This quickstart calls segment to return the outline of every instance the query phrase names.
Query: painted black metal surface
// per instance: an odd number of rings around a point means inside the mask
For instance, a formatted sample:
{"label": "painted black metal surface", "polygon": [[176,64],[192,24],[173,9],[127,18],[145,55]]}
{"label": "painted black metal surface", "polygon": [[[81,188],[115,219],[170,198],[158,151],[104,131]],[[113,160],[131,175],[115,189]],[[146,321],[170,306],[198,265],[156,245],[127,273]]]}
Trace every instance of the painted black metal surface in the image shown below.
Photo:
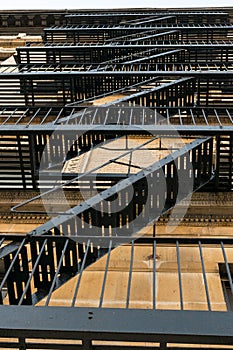
{"label": "painted black metal surface", "polygon": [[[40,28],[44,26],[53,26],[44,30],[44,45],[30,45],[17,49],[16,65],[0,65],[0,189],[20,188],[25,191],[40,188],[39,169],[44,165],[47,171],[46,186],[55,184],[59,176],[55,161],[64,166],[65,161],[88,151],[96,145],[124,135],[158,135],[167,137],[179,132],[185,139],[195,135],[196,140],[164,159],[133,175],[100,174],[98,188],[108,180],[110,185],[98,195],[92,197],[96,183],[93,174],[63,174],[61,188],[81,191],[80,177],[86,175],[91,196],[82,204],[61,213],[24,237],[5,235],[0,236],[0,328],[0,348],[39,349],[141,349],[145,345],[138,342],[149,342],[149,348],[166,348],[167,343],[232,345],[232,312],[214,312],[206,264],[206,247],[216,247],[222,256],[225,275],[232,294],[233,286],[228,250],[232,247],[232,239],[135,238],[135,234],[174,206],[176,202],[196,190],[233,191],[233,131],[232,88],[233,70],[232,61],[233,53],[231,11],[151,10],[82,12],[70,14],[66,11],[0,14],[1,28],[20,26]],[[179,289],[179,304],[176,311],[159,310],[156,289],[157,264],[156,250],[160,245],[174,248],[177,264],[176,272]],[[110,309],[103,305],[111,255],[115,247],[124,243],[130,247],[130,259],[124,309]],[[150,310],[130,310],[134,256],[137,246],[149,245],[152,250],[152,301]],[[183,285],[182,251],[186,246],[195,248],[199,253],[199,262],[205,297],[203,303],[206,311],[187,311]],[[80,308],[77,297],[85,268],[105,255],[106,259],[102,286],[97,308]],[[69,307],[51,307],[54,291],[76,276],[78,282]],[[186,170],[190,157],[194,182],[190,192],[184,188],[179,195],[178,169]],[[159,190],[162,177],[166,181],[166,191]],[[121,157],[108,161],[116,164],[122,164]],[[133,186],[134,194],[131,201],[127,199]],[[33,307],[40,301],[45,302],[43,307]],[[115,341],[135,342],[118,345]],[[116,216],[112,207],[119,206]],[[24,210],[18,205],[15,210]],[[141,215],[140,222],[134,220]]]}

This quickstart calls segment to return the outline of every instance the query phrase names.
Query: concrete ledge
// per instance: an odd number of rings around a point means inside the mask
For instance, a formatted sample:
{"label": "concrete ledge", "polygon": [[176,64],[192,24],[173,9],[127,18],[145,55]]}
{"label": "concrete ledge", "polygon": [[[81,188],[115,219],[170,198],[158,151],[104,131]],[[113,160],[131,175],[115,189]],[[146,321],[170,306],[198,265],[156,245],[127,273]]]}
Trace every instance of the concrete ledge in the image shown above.
{"label": "concrete ledge", "polygon": [[41,43],[42,41],[42,37],[39,35],[28,35],[25,33],[19,33],[16,35],[4,35],[0,36],[0,48],[15,48],[19,46],[23,46],[28,42]]}

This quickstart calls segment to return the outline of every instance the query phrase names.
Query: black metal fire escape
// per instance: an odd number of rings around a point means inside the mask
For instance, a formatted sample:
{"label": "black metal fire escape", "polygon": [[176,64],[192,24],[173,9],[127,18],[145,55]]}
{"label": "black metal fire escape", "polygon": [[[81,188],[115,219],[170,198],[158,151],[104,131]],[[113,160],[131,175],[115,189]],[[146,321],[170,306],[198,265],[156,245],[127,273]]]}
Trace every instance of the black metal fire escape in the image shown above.
{"label": "black metal fire escape", "polygon": [[[143,235],[142,230],[149,225],[154,225],[160,216],[170,212],[176,205],[196,191],[231,192],[233,187],[232,171],[233,149],[233,46],[232,42],[233,28],[227,12],[201,11],[129,11],[67,14],[65,25],[45,28],[43,45],[30,44],[17,48],[16,65],[0,65],[0,190],[38,191],[39,195],[13,207],[12,213],[37,213],[32,208],[35,200],[48,201],[59,192],[76,191],[86,195],[84,200],[69,208],[49,204],[44,210],[38,209],[39,213],[46,211],[52,218],[26,235],[0,235],[0,337],[5,340],[0,342],[1,348],[38,349],[140,349],[145,347],[139,342],[148,342],[150,348],[165,348],[168,343],[233,345],[232,316],[230,312],[216,311],[211,295],[205,265],[207,250],[213,248],[221,252],[230,288],[233,293],[233,283],[228,255],[233,243],[231,238],[165,238]],[[157,249],[167,245],[175,252],[180,301],[177,310],[163,310],[156,299],[157,261]],[[114,250],[122,244],[130,244],[129,274],[124,308],[108,308],[104,303],[109,263]],[[151,309],[130,308],[135,248],[150,246],[152,279]],[[203,309],[194,311],[186,308],[184,294],[181,256],[187,246],[193,246],[198,252],[205,299]],[[144,144],[127,149],[90,171],[66,172],[63,168],[66,163],[122,138],[128,139],[133,136],[145,137]],[[98,307],[81,307],[78,303],[78,294],[84,270],[99,259],[105,259],[105,267]],[[186,142],[144,168],[131,163],[133,155],[150,143],[178,137]],[[51,304],[53,293],[77,278],[70,305],[60,306]],[[127,167],[127,171],[110,173],[104,169],[111,164]],[[161,153],[162,145],[152,149]]]}

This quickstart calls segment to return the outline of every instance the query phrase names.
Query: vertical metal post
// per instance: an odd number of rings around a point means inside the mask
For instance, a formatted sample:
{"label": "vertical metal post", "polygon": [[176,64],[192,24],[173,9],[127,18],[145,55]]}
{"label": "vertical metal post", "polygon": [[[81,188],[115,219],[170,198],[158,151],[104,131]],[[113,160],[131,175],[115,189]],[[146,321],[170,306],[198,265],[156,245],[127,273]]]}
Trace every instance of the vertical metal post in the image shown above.
{"label": "vertical metal post", "polygon": [[165,342],[161,342],[160,345],[160,350],[166,350],[167,348],[167,343]]}
{"label": "vertical metal post", "polygon": [[19,338],[19,350],[26,350],[27,348],[25,340],[25,338]]}
{"label": "vertical metal post", "polygon": [[93,349],[92,342],[91,340],[83,340],[82,342],[82,346],[83,350],[92,350]]}

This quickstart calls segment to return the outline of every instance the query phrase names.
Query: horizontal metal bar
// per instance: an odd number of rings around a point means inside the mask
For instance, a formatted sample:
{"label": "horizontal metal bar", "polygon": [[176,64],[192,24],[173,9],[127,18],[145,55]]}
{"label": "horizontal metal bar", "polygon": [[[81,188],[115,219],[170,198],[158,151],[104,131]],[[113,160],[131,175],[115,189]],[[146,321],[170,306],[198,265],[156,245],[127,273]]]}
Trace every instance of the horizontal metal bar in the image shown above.
{"label": "horizontal metal bar", "polygon": [[163,11],[159,11],[149,10],[151,11],[137,12],[128,11],[120,12],[113,12],[109,11],[108,13],[102,13],[104,12],[98,13],[90,11],[85,13],[78,12],[80,13],[73,13],[65,15],[66,18],[93,17],[109,17],[109,18],[117,16],[129,16],[134,17],[143,16],[148,15],[146,16],[165,15],[163,14],[170,15],[180,15],[184,16],[188,15],[207,16],[211,16],[228,15],[228,12],[222,11],[205,11],[207,10],[199,11],[173,11],[169,12],[169,10]]}
{"label": "horizontal metal bar", "polygon": [[[107,42],[102,44],[94,44],[96,43],[88,44],[78,44],[66,43],[63,45],[56,43],[51,44],[49,43],[44,46],[22,46],[15,49],[19,52],[30,52],[32,53],[37,52],[58,51],[67,52],[75,50],[76,51],[86,51],[95,49],[97,50],[110,49],[114,50],[119,49],[132,49],[132,45],[128,43],[123,44],[119,43],[113,47],[113,44]],[[153,44],[153,43],[149,44],[149,43],[135,45],[135,49],[160,48],[164,49],[169,48],[179,48],[181,49],[198,48],[214,50],[223,48],[233,49],[233,42],[215,43],[215,41],[212,43],[208,42],[204,43],[193,42],[193,44],[191,39],[191,43],[183,43],[185,42],[176,43],[174,42],[161,44],[157,43]]]}
{"label": "horizontal metal bar", "polygon": [[68,71],[56,72],[58,71],[48,72],[43,71],[37,72],[28,72],[0,73],[0,81],[6,78],[10,80],[22,78],[32,80],[32,79],[41,80],[52,78],[57,80],[61,80],[63,78],[69,78],[73,76],[101,76],[110,77],[119,76],[123,77],[138,76],[144,77],[165,76],[181,76],[205,78],[215,77],[232,78],[233,74],[233,67],[232,70],[219,70],[215,69],[213,70],[189,70],[185,71],[179,70],[141,70],[136,71],[132,70],[124,71],[126,70],[108,71],[103,70],[97,71],[98,70],[84,71]]}
{"label": "horizontal metal bar", "polygon": [[232,313],[220,312],[190,311],[147,310],[121,309],[110,309],[53,307],[49,308],[24,306],[0,306],[0,337],[7,337],[34,338],[57,339],[82,339],[95,340],[126,341],[166,342],[173,343],[212,344],[233,345],[233,334]]}
{"label": "horizontal metal bar", "polygon": [[136,31],[145,29],[146,31],[149,27],[150,30],[164,30],[165,27],[168,30],[176,29],[181,30],[194,30],[203,31],[203,29],[209,29],[215,31],[220,30],[233,29],[233,25],[223,24],[217,24],[213,25],[209,24],[191,25],[183,25],[179,24],[167,25],[159,25],[157,26],[153,25],[148,27],[143,25],[136,27],[130,26],[126,25],[112,25],[114,26],[106,25],[107,26],[101,25],[70,25],[58,27],[45,28],[44,31],[45,33],[75,31],[96,31],[96,32],[104,30],[105,32],[109,31],[120,30],[125,30],[129,32],[132,31]]}
{"label": "horizontal metal bar", "polygon": [[[52,124],[56,122],[56,127],[66,127],[74,118],[77,122],[77,124],[71,124],[75,129],[77,125],[82,127],[91,125],[93,127],[108,126],[110,131],[113,126],[110,122],[108,125],[108,119],[105,114],[118,111],[120,114],[125,111],[127,115],[132,112],[134,113],[141,112],[149,113],[149,116],[161,113],[167,113],[170,119],[180,112],[182,118],[191,117],[196,118],[196,123],[198,126],[198,117],[204,114],[212,117],[216,116],[216,123],[206,124],[211,127],[218,126],[226,127],[230,125],[220,125],[218,118],[229,118],[229,124],[233,124],[233,112],[232,107],[228,108],[216,107],[163,107],[158,106],[157,108],[134,106],[110,106],[106,109],[106,105],[96,106],[91,106],[86,108],[82,107],[82,102],[75,102],[71,106],[63,107],[47,107],[43,108],[33,107],[20,107],[15,109],[14,107],[8,106],[0,108],[0,124],[4,131],[11,130],[16,126],[16,130],[26,130],[31,127],[33,130],[38,127],[38,131],[47,129],[51,131]],[[102,117],[99,122],[94,123],[88,119],[82,119],[87,115],[94,112],[101,113]],[[40,117],[44,119],[49,112],[54,117],[49,122],[42,124],[40,118],[37,124],[35,121],[35,116],[38,115],[38,111],[40,111]],[[136,127],[142,125],[142,124],[138,122],[141,118],[137,118],[137,122],[133,122],[124,118],[124,126],[129,126]],[[18,119],[22,118],[27,112],[33,120],[33,124],[28,125],[28,121],[18,123]],[[149,123],[147,121],[146,125],[152,126],[152,123],[155,127],[154,120]],[[186,124],[186,126],[192,127],[192,124]],[[66,115],[66,117],[61,117],[62,113]],[[120,122],[113,125],[120,126]],[[140,87],[140,83],[136,85]],[[158,123],[158,127],[162,126]],[[206,125],[199,125],[204,127]],[[182,125],[185,125],[184,121]]]}
{"label": "horizontal metal bar", "polygon": [[171,125],[154,125],[150,124],[142,126],[141,124],[137,125],[100,125],[95,125],[49,125],[45,126],[37,125],[30,125],[26,130],[24,126],[15,126],[9,127],[1,126],[0,134],[5,135],[6,133],[13,136],[15,132],[25,134],[36,133],[51,132],[56,131],[65,133],[69,133],[73,131],[88,132],[93,132],[110,133],[123,135],[131,133],[138,134],[142,133],[161,134],[173,134],[177,131],[185,133],[189,133],[191,132],[195,135],[201,134],[208,135],[219,134],[223,133],[228,134],[233,131],[233,127],[225,125],[221,126],[217,125],[177,125],[175,123],[174,127]]}
{"label": "horizontal metal bar", "polygon": [[[16,70],[14,66],[7,66],[6,71],[0,71],[0,76],[5,76],[17,74],[21,75],[24,74],[39,74],[43,73],[50,74],[72,73],[89,72],[111,72],[120,71],[127,72],[142,71],[142,72],[147,71],[151,72],[159,70],[172,72],[177,71],[182,71],[181,67],[186,71],[196,71],[198,70],[215,72],[217,70],[224,70],[228,72],[232,70],[233,63],[219,60],[212,60],[210,63],[197,61],[191,62],[186,61],[182,62],[158,62],[153,62],[153,59],[168,55],[172,55],[179,52],[176,50],[148,56],[142,58],[138,58],[134,60],[122,62],[97,63],[92,64],[88,63],[76,64],[78,63],[64,64],[43,64],[39,63],[31,64],[30,63],[26,64],[20,69]],[[147,60],[144,64],[142,60]]]}
{"label": "horizontal metal bar", "polygon": [[[221,243],[227,246],[233,246],[233,238],[211,237],[174,237],[162,237],[142,236],[134,239],[135,244],[141,245],[148,244],[153,244],[154,240],[156,244],[167,245],[173,245],[175,248],[177,241],[181,245],[185,245],[189,246],[198,245],[200,241],[202,245],[212,246],[210,245],[218,245],[221,250]],[[27,240],[25,244],[36,241],[40,242],[44,242],[44,240],[58,242],[60,241],[64,243],[64,242],[69,241],[77,236],[51,235],[46,234],[47,230],[43,235],[35,235],[36,231],[31,231],[27,236]],[[92,242],[97,238],[101,244],[102,240],[108,242],[108,248],[109,246],[109,242],[113,242],[117,240],[123,244],[129,242],[128,236],[109,236],[105,237],[101,236],[91,235],[89,237],[80,235],[79,237],[81,241],[85,242],[89,240]],[[21,242],[25,239],[25,235],[20,235],[21,233],[13,235],[5,234],[0,234],[0,239],[6,239],[6,241],[12,241],[12,243]]]}

